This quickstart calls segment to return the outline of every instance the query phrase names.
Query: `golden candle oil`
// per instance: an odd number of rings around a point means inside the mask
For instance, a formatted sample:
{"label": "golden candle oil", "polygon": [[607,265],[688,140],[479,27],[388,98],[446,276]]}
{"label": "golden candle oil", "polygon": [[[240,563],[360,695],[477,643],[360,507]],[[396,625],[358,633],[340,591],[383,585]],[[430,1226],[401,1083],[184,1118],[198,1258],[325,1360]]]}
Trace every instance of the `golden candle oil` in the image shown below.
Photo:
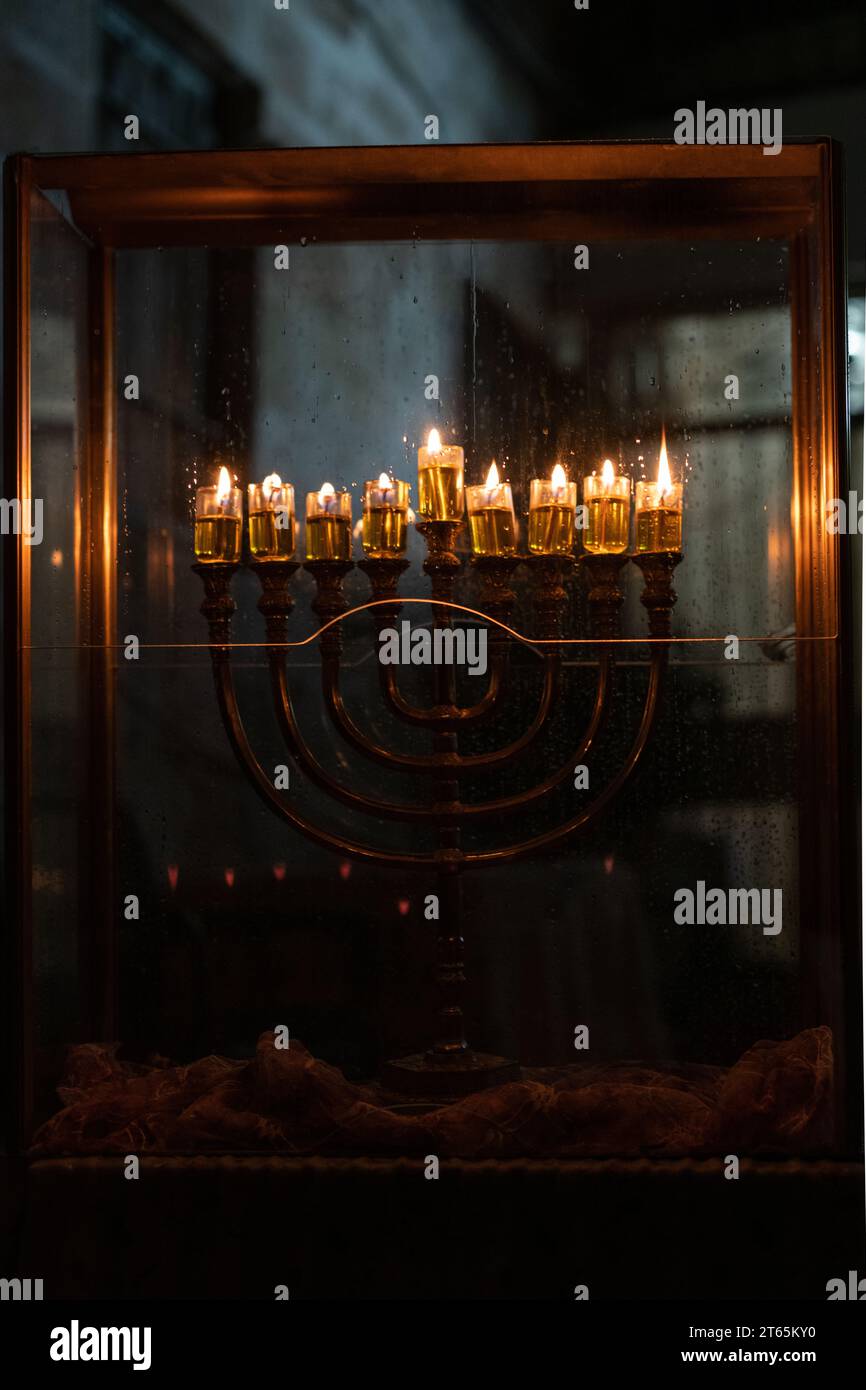
{"label": "golden candle oil", "polygon": [[574,545],[575,521],[575,506],[552,503],[537,506],[530,509],[528,541],[529,550],[531,554],[570,555]]}
{"label": "golden candle oil", "polygon": [[221,513],[196,518],[194,528],[194,549],[197,560],[204,562],[236,563],[240,560],[241,542],[241,518],[235,515],[226,515]]}
{"label": "golden candle oil", "polygon": [[682,547],[682,511],[678,508],[659,507],[637,512],[636,523],[636,553],[679,552]]}
{"label": "golden candle oil", "polygon": [[492,507],[483,507],[471,512],[469,517],[472,548],[475,555],[482,556],[509,556],[514,554],[516,549],[515,527],[513,511],[507,507]]}
{"label": "golden candle oil", "polygon": [[274,508],[266,508],[249,514],[249,533],[250,551],[256,559],[290,559],[295,554],[295,518],[292,512],[283,512],[279,520]]}
{"label": "golden candle oil", "polygon": [[382,558],[402,554],[406,547],[407,525],[407,514],[406,510],[384,505],[364,509],[362,521],[362,542],[365,553],[373,558]]}
{"label": "golden candle oil", "polygon": [[588,517],[583,539],[584,548],[591,554],[610,553],[622,553],[628,547],[630,505],[627,499],[616,497],[595,496],[588,499]]}
{"label": "golden candle oil", "polygon": [[306,525],[306,560],[349,560],[351,556],[352,537],[350,519],[340,515],[307,516]]}
{"label": "golden candle oil", "polygon": [[459,521],[463,519],[463,467],[461,463],[441,463],[418,469],[419,499],[418,513],[420,519],[452,520]]}

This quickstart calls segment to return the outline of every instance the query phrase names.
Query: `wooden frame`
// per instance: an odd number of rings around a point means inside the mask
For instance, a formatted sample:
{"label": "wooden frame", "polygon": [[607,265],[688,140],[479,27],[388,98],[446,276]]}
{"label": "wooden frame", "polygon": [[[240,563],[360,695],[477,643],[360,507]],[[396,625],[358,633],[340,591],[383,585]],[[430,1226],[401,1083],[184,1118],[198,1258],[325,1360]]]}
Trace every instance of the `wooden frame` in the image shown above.
{"label": "wooden frame", "polygon": [[[5,281],[6,423],[5,497],[30,496],[30,204],[35,190],[61,195],[68,217],[91,245],[89,302],[91,355],[88,475],[81,488],[91,591],[97,600],[81,640],[88,645],[90,795],[108,830],[88,857],[89,931],[83,957],[94,972],[87,1013],[98,1036],[110,1037],[114,1027],[115,917],[112,838],[114,701],[112,663],[116,547],[111,249],[174,245],[247,246],[297,240],[473,239],[596,240],[612,238],[783,237],[792,243],[792,336],[794,363],[794,491],[792,505],[798,635],[798,701],[801,843],[813,856],[800,855],[804,1022],[828,1021],[853,1072],[840,1078],[849,1113],[840,1116],[843,1150],[859,1151],[860,957],[858,751],[853,745],[852,595],[844,542],[823,525],[827,500],[847,496],[847,346],[840,152],[831,140],[790,142],[773,158],[752,146],[678,146],[657,142],[59,156],[12,156],[6,166]],[[14,1143],[26,1147],[31,1129],[33,1080],[30,903],[30,584],[28,547],[8,537],[4,547],[6,856],[6,977],[10,995],[8,1047]]]}

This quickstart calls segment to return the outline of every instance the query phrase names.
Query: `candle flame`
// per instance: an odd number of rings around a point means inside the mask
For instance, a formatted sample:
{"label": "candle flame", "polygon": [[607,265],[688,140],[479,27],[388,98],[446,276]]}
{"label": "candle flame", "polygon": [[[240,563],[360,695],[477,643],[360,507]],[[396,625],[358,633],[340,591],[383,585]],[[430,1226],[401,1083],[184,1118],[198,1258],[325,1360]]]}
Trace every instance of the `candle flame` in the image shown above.
{"label": "candle flame", "polygon": [[499,486],[499,472],[494,459],[487,474],[484,486],[487,489],[493,489]]}
{"label": "candle flame", "polygon": [[657,484],[658,497],[660,504],[672,487],[672,481],[668,461],[664,429],[662,429],[661,443]]}
{"label": "candle flame", "polygon": [[282,487],[281,479],[279,475],[272,473],[263,480],[262,486],[262,490],[265,494],[269,495]]}
{"label": "candle flame", "polygon": [[561,464],[557,463],[552,470],[551,481],[553,488],[560,492],[565,488],[567,481],[567,476],[564,469]]}
{"label": "candle flame", "polygon": [[614,482],[615,474],[614,465],[609,458],[604,460],[602,470],[602,483],[605,488],[610,488]]}
{"label": "candle flame", "polygon": [[379,488],[386,490],[390,488],[391,480],[388,474],[384,471],[380,473],[378,484]]}
{"label": "candle flame", "polygon": [[335,490],[332,484],[326,480],[318,494],[318,500],[319,504],[322,508],[326,508],[326,499],[335,496]]}
{"label": "candle flame", "polygon": [[216,496],[218,503],[221,503],[229,497],[232,487],[231,480],[228,470],[224,465],[220,467]]}
{"label": "candle flame", "polygon": [[433,428],[429,433],[427,447],[429,453],[436,453],[440,452],[442,447],[440,434],[437,429]]}

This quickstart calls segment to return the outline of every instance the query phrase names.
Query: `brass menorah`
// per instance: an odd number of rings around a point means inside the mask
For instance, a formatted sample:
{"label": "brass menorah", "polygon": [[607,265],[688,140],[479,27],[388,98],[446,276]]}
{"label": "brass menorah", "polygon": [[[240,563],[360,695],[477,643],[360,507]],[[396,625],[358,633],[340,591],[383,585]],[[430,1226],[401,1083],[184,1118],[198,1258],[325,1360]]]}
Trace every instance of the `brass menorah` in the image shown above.
{"label": "brass menorah", "polygon": [[[336,732],[350,748],[378,765],[430,778],[426,804],[399,804],[363,794],[332,775],[312,753],[299,728],[293,707],[287,667],[289,620],[294,604],[290,581],[300,565],[292,559],[254,559],[249,562],[262,584],[258,607],[266,623],[266,648],[277,720],[294,765],[329,796],[363,816],[424,826],[435,831],[436,849],[396,851],[337,834],[311,822],[275,785],[251,749],[238,705],[232,669],[231,621],[236,606],[229,590],[237,563],[196,562],[207,595],[200,609],[208,623],[213,674],[222,721],[241,768],[266,805],[288,825],[317,844],[364,862],[434,871],[439,903],[436,977],[440,995],[438,1036],[428,1051],[387,1063],[381,1080],[388,1089],[419,1096],[455,1096],[518,1078],[518,1063],[472,1050],[466,1040],[462,1005],[465,982],[461,900],[462,872],[512,861],[557,844],[593,825],[633,776],[649,740],[658,712],[676,598],[672,580],[681,552],[476,557],[470,562],[481,583],[481,609],[468,610],[454,599],[463,563],[455,549],[461,522],[430,520],[417,524],[428,546],[423,568],[431,581],[432,628],[451,629],[456,611],[473,611],[486,624],[490,657],[485,694],[473,705],[458,705],[454,664],[432,667],[433,705],[422,709],[403,697],[393,666],[378,663],[382,698],[396,719],[428,734],[428,752],[410,754],[385,748],[360,727],[346,707],[341,690],[342,620],[350,609],[343,583],[354,566],[352,560],[320,559],[305,563],[317,586],[312,608],[323,625],[318,635],[323,700]],[[642,713],[633,744],[617,772],[563,823],[515,843],[478,851],[461,848],[465,827],[521,814],[569,779],[597,742],[609,706],[624,590],[622,573],[630,558],[642,570],[651,653]],[[566,579],[578,568],[587,586],[592,642],[598,655],[595,695],[589,720],[569,758],[528,790],[484,801],[462,801],[460,780],[507,767],[539,742],[556,704],[561,676],[562,620],[568,598]],[[512,643],[529,639],[542,655],[542,686],[534,716],[518,738],[489,752],[461,754],[460,733],[493,718],[506,699]],[[397,584],[410,562],[394,556],[358,561],[370,584],[369,611],[378,630],[393,624],[402,606]],[[510,584],[518,564],[528,566],[535,632],[520,638],[508,625],[517,597]]]}

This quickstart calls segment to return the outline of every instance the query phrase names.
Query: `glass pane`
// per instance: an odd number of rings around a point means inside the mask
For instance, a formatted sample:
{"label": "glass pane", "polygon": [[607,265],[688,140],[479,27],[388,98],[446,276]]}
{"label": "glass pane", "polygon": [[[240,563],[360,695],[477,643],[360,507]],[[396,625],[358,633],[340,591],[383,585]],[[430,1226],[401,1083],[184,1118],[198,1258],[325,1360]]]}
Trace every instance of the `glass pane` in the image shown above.
{"label": "glass pane", "polygon": [[86,316],[87,306],[87,250],[84,242],[48,201],[37,193],[32,200],[31,293],[31,457],[34,522],[42,520],[27,551],[31,574],[31,658],[32,834],[34,991],[37,1109],[43,1111],[56,1105],[54,1088],[66,1043],[87,1038],[83,1015],[81,873],[88,819],[83,668],[78,642],[87,604],[80,531],[81,483],[88,415]]}
{"label": "glass pane", "polygon": [[[467,450],[467,481],[480,482],[494,457],[512,485],[523,543],[531,481],[560,461],[578,483],[607,457],[628,477],[654,479],[663,424],[674,474],[685,482],[684,560],[676,573],[678,638],[742,637],[736,672],[719,641],[675,644],[660,719],[636,779],[589,832],[553,854],[466,875],[467,1019],[473,1045],[542,1068],[573,1063],[575,1027],[590,1027],[593,1063],[730,1067],[759,1037],[788,1038],[799,1030],[794,644],[783,641],[793,622],[790,275],[786,246],[759,240],[672,247],[660,242],[609,243],[595,249],[591,276],[575,270],[571,248],[533,243],[410,243],[292,246],[289,271],[275,270],[272,248],[225,253],[193,249],[123,252],[117,256],[118,376],[135,367],[142,395],[118,410],[119,505],[122,537],[119,635],[137,634],[145,647],[140,662],[120,663],[119,777],[122,884],[134,886],[147,910],[120,932],[123,1043],[135,1057],[251,1056],[259,1034],[282,1020],[311,1051],[358,1080],[372,1078],[384,1061],[432,1041],[434,926],[423,917],[434,875],[365,866],[307,843],[264,808],[237,767],[217,711],[191,548],[193,495],[224,459],[243,486],[275,471],[294,484],[298,503],[326,480],[351,491],[357,522],[363,483],[384,469],[416,486],[416,451],[432,425]],[[563,631],[584,641],[564,649],[562,680],[546,734],[525,759],[466,783],[468,801],[526,791],[568,760],[591,711],[598,671],[584,588],[571,578]],[[362,820],[304,780],[285,751],[273,714],[265,652],[256,645],[237,649],[232,660],[245,728],[265,770],[291,764],[291,798],[312,821],[399,851],[435,843],[424,826]],[[310,748],[332,775],[369,797],[418,802],[428,785],[365,762],[339,742],[323,707],[316,645],[289,653],[296,712]],[[639,725],[649,674],[640,575],[629,563],[615,700],[590,774],[597,790],[621,767]],[[396,752],[421,751],[428,743],[383,711],[376,675],[376,638],[369,612],[344,621],[343,696],[360,724]],[[673,893],[696,883],[781,889],[785,929],[673,925]],[[480,754],[519,737],[538,707],[542,666],[537,650],[514,646],[508,700],[498,720],[462,737],[463,751]],[[468,849],[507,845],[570,817],[584,792],[569,780],[516,815],[466,831]],[[243,569],[234,580],[236,642],[263,643],[256,578]],[[403,595],[428,596],[422,537],[410,528]],[[310,574],[296,576],[292,641],[315,631]],[[514,627],[533,635],[532,580],[517,571]],[[402,668],[398,679],[408,698],[431,704],[430,670]],[[368,601],[368,582],[355,571],[345,584],[352,605]],[[460,698],[471,703],[484,683],[462,672]],[[414,624],[430,623],[429,608],[406,609]],[[724,396],[732,373],[742,386],[736,401]],[[468,580],[459,601],[480,602]]]}
{"label": "glass pane", "polygon": [[[803,872],[798,781],[798,667],[806,644],[829,634],[805,630],[796,610],[791,247],[758,237],[676,244],[649,238],[593,244],[591,273],[576,267],[574,245],[509,241],[292,244],[286,270],[271,247],[119,250],[115,258],[118,566],[116,767],[119,905],[136,898],[139,912],[117,912],[118,1079],[144,1088],[170,1065],[200,1062],[201,1100],[224,1073],[209,1057],[248,1059],[277,1024],[381,1104],[401,1105],[375,1082],[389,1060],[424,1051],[436,1037],[436,867],[359,863],[340,843],[360,841],[393,855],[434,853],[436,827],[417,813],[437,797],[432,778],[362,757],[337,730],[323,694],[314,575],[301,568],[291,580],[289,687],[306,748],[330,779],[374,808],[364,815],[306,776],[284,741],[275,709],[258,578],[247,563],[234,575],[231,666],[243,728],[266,783],[289,771],[284,803],[337,840],[337,849],[311,843],[263,803],[238,765],[218,706],[192,544],[196,492],[226,466],[242,488],[275,472],[294,486],[297,514],[326,481],[349,492],[357,525],[366,482],[385,472],[417,489],[417,452],[433,427],[466,454],[466,483],[482,485],[493,460],[513,492],[518,552],[526,554],[531,483],[562,465],[582,505],[584,479],[610,461],[614,474],[655,489],[663,441],[685,504],[671,644],[654,727],[632,777],[578,835],[521,859],[468,867],[463,877],[467,1034],[476,1050],[518,1060],[527,1076],[566,1091],[611,1086],[630,1117],[565,1141],[542,1127],[532,1153],[700,1152],[726,1075],[759,1040],[791,1041],[789,1063],[820,1071],[824,1015],[808,1008],[797,889]],[[90,574],[80,540],[86,251],[50,209],[34,269],[34,492],[51,498],[50,544],[34,550],[34,726],[51,723],[34,767],[38,996],[52,1081],[60,1076],[59,1045],[93,1036],[73,999],[115,987],[111,959],[95,960],[88,944],[80,864],[93,835],[86,811],[88,706],[79,650]],[[624,560],[618,640],[600,647],[583,562],[567,569],[550,709],[526,750],[462,777],[464,851],[492,857],[571,820],[623,772],[656,687],[640,567]],[[492,718],[460,728],[459,752],[480,760],[519,741],[544,707],[545,672],[555,665],[538,616],[542,569],[521,563],[505,576],[514,591],[503,696]],[[357,567],[346,577],[339,690],[358,727],[397,760],[430,754],[432,736],[387,709],[370,579]],[[170,1150],[328,1147],[316,1134],[261,1128],[250,1096],[245,1120],[196,1110],[155,1119],[154,1142]],[[424,534],[409,525],[397,619],[418,633],[433,621]],[[818,1104],[789,1144],[777,1112],[744,1145],[794,1151],[827,1143],[829,1106]],[[676,903],[717,890],[744,892],[751,916],[734,924],[677,920]],[[392,671],[403,698],[425,711],[442,699],[435,668],[403,663]],[[456,602],[483,612],[489,597],[462,530]],[[49,1148],[121,1145],[108,1118],[85,1142],[70,1120],[42,1137]],[[481,670],[455,673],[460,704],[479,702],[495,665],[493,625]],[[688,1097],[691,1119],[650,1124],[645,1101],[654,1089]],[[585,756],[580,743],[603,692],[606,715]],[[513,798],[486,818],[471,808]],[[588,539],[578,510],[576,556]],[[634,516],[622,547],[636,545]],[[138,660],[121,654],[135,637]]]}

